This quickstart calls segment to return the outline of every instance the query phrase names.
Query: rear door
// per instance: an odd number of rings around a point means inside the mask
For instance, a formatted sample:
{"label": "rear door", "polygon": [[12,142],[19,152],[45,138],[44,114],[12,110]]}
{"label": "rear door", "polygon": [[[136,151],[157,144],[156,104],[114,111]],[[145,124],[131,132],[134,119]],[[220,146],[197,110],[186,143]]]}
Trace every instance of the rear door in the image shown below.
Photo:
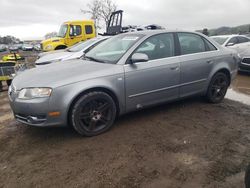
{"label": "rear door", "polygon": [[217,49],[208,41],[200,35],[192,33],[187,33],[183,32],[177,34],[179,39],[180,51],[181,55],[180,56],[180,97],[184,97],[190,95],[203,92],[206,90],[207,80],[210,72],[211,72],[215,58]]}
{"label": "rear door", "polygon": [[156,35],[149,38],[144,41],[137,49],[134,53],[142,53],[146,54],[149,58],[149,62],[140,62],[133,64],[125,64],[125,74],[126,96],[127,111],[129,111],[165,101],[172,100],[178,98],[179,90],[180,73],[179,64],[179,58],[175,56],[174,34],[170,33],[166,33],[164,34]]}

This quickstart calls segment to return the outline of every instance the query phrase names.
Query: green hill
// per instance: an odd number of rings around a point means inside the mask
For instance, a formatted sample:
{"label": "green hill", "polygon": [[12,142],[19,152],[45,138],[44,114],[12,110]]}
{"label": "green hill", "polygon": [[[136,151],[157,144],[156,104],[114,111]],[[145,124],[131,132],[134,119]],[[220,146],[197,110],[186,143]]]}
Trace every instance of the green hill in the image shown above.
{"label": "green hill", "polygon": [[[242,25],[234,27],[225,27],[225,26],[215,29],[209,29],[208,31],[210,36],[217,35],[235,34],[240,34],[249,33],[250,31],[250,24],[245,24],[247,25]],[[197,31],[200,32],[202,32],[202,30]]]}

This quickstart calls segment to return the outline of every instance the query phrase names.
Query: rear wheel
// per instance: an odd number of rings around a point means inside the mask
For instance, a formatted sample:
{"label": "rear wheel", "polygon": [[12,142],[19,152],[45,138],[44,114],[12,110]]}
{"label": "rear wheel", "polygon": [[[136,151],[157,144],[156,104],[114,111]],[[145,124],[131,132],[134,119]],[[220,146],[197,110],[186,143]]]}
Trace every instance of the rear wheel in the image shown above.
{"label": "rear wheel", "polygon": [[115,103],[112,98],[112,97],[107,94],[103,92],[91,92],[86,94],[79,98],[77,102],[74,105],[71,112],[71,122],[75,130],[80,134],[86,136],[94,136],[102,133],[110,129],[112,126],[114,122],[116,115],[117,110],[116,107]]}
{"label": "rear wheel", "polygon": [[213,77],[209,85],[208,90],[206,96],[207,100],[212,103],[220,103],[224,98],[226,94],[229,84],[229,79],[225,73],[219,72],[213,76]]}

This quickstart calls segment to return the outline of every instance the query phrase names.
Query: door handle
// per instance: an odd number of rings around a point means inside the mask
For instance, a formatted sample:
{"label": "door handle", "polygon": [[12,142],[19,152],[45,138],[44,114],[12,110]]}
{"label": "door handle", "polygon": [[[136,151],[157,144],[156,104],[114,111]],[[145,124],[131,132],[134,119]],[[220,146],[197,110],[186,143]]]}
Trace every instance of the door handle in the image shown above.
{"label": "door handle", "polygon": [[213,60],[208,60],[206,61],[208,64],[212,64],[213,62]]}
{"label": "door handle", "polygon": [[174,66],[176,67],[170,67],[171,70],[178,70],[179,68],[179,66]]}

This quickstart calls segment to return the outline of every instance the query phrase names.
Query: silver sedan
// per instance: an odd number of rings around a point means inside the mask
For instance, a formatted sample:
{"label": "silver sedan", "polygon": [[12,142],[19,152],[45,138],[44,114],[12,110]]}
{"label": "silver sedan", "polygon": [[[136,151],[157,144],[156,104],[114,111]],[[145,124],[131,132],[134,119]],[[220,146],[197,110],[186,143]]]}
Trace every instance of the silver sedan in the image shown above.
{"label": "silver sedan", "polygon": [[25,124],[42,127],[47,126],[65,126],[71,124],[78,133],[87,136],[94,136],[109,130],[118,116],[132,111],[175,100],[194,95],[203,95],[210,103],[218,103],[222,101],[232,80],[236,76],[238,63],[240,59],[236,53],[219,45],[212,40],[201,34],[193,32],[175,31],[144,31],[139,32],[123,34],[112,37],[94,48],[87,53],[84,60],[78,60],[68,61],[62,64],[53,64],[36,69],[31,69],[15,77],[9,90],[10,103],[16,119]]}
{"label": "silver sedan", "polygon": [[97,38],[90,39],[86,41],[80,42],[68,48],[61,50],[52,51],[48,52],[43,52],[38,55],[38,58],[35,63],[37,67],[38,66],[41,65],[45,65],[53,63],[60,62],[68,60],[77,59],[81,58],[84,54],[108,38],[109,37],[95,37]]}

